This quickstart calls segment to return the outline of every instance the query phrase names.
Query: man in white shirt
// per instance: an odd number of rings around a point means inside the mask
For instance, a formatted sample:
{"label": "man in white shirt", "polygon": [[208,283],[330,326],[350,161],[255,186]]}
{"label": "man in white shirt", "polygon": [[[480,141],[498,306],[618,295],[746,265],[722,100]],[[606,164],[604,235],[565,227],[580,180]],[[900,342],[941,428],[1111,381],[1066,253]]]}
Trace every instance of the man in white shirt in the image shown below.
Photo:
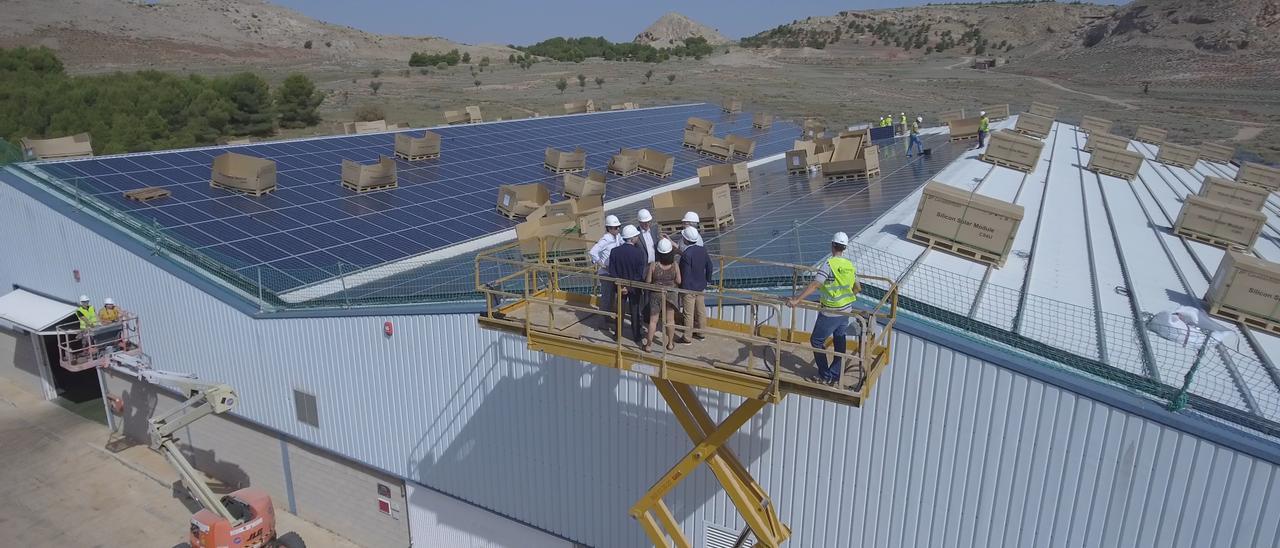
{"label": "man in white shirt", "polygon": [[646,209],[640,209],[637,214],[638,228],[641,235],[642,245],[645,249],[647,253],[647,263],[652,263],[656,260],[655,245],[655,231],[652,222],[653,218],[650,212]]}
{"label": "man in white shirt", "polygon": [[[606,232],[590,250],[589,255],[593,263],[597,268],[597,275],[608,276],[608,260],[610,252],[624,242],[620,236],[621,224],[619,219],[613,215],[608,215],[605,220]],[[598,303],[600,310],[611,313],[614,309],[614,299],[616,292],[615,284],[611,281],[602,279],[600,286],[600,296]],[[606,325],[613,322],[606,321]]]}

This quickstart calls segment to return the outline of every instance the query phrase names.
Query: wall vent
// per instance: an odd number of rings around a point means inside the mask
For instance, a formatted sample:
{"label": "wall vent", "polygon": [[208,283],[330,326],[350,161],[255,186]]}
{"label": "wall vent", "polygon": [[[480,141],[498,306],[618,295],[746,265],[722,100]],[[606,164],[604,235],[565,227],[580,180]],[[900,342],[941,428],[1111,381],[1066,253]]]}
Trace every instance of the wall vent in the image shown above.
{"label": "wall vent", "polygon": [[293,393],[296,413],[298,421],[314,427],[319,427],[317,401],[314,395],[295,389]]}
{"label": "wall vent", "polygon": [[[703,547],[708,548],[734,548],[741,531],[736,531],[725,527],[706,522]],[[739,548],[753,548],[756,544],[756,540],[753,534],[749,533],[746,539]]]}

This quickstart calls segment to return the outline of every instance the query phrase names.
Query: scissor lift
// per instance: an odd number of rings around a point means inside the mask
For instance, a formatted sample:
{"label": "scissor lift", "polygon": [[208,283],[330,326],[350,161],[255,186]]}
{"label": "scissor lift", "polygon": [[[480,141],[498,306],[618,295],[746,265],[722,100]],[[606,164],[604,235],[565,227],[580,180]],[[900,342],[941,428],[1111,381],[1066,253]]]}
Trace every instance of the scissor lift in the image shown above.
{"label": "scissor lift", "polygon": [[[688,292],[605,277],[573,263],[547,261],[566,238],[551,237],[540,242],[538,255],[521,254],[517,243],[477,255],[475,285],[486,301],[486,309],[479,319],[480,326],[525,336],[529,349],[648,376],[695,446],[637,501],[630,512],[656,546],[692,547],[662,498],[702,463],[710,468],[762,547],[777,547],[790,537],[790,529],[781,522],[767,494],[725,444],[731,435],[768,404],[777,403],[790,393],[858,407],[865,401],[890,360],[892,333],[897,311],[897,287],[891,279],[864,276],[859,278],[862,298],[849,318],[858,327],[843,355],[827,347],[828,358],[843,357],[842,377],[835,387],[806,380],[816,374],[809,333],[797,328],[797,313],[784,325],[785,302],[772,291],[789,287],[794,294],[812,279],[812,267],[726,256],[711,256],[718,265],[718,280],[702,294],[711,309],[703,339],[667,351],[657,338],[648,352],[626,337],[622,313],[601,311],[596,300],[602,281],[614,282],[616,303],[621,301],[623,291],[656,291],[681,294]],[[744,397],[744,402],[717,425],[694,393],[694,386]],[[746,314],[734,319],[730,307],[744,307]]]}
{"label": "scissor lift", "polygon": [[57,345],[61,367],[69,371],[76,372],[109,365],[112,355],[119,353],[135,357],[142,354],[138,317],[130,314],[115,322],[101,324],[81,329],[78,322],[74,322],[56,327]]}

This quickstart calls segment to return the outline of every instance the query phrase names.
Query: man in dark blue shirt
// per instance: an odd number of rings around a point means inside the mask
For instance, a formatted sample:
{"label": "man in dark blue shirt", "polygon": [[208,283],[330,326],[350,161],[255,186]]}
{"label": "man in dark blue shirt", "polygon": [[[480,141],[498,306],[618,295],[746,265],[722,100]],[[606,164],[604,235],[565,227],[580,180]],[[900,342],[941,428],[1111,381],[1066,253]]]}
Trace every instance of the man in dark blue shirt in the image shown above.
{"label": "man in dark blue shirt", "polygon": [[684,241],[679,261],[681,276],[681,288],[695,293],[682,293],[683,318],[682,325],[682,338],[675,341],[680,344],[691,344],[690,337],[701,340],[705,338],[699,330],[705,328],[705,297],[701,294],[707,287],[714,274],[714,270],[707,252],[701,243],[697,228],[687,227],[681,232],[681,237]]}
{"label": "man in dark blue shirt", "polygon": [[[641,233],[634,225],[626,225],[620,233],[625,243],[612,250],[609,259],[609,275],[614,278],[644,283],[648,255],[640,242]],[[642,345],[643,339],[642,325],[647,323],[642,314],[646,291],[632,287],[623,287],[624,306],[618,308],[618,313],[630,315],[631,335],[637,345]]]}

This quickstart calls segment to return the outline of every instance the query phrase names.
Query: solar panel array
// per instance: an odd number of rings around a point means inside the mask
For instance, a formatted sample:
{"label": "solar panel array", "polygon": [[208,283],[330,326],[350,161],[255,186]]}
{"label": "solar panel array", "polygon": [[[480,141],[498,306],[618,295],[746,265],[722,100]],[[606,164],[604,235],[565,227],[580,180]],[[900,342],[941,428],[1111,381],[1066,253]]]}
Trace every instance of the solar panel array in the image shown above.
{"label": "solar panel array", "polygon": [[[732,133],[756,139],[756,158],[785,152],[800,132],[796,125],[779,121],[768,130],[752,129],[750,113],[722,114],[718,106],[701,104],[434,128],[443,137],[442,158],[415,162],[396,160],[400,188],[358,194],[340,187],[340,163],[345,159],[369,163],[392,153],[395,133],[333,137],[142,154],[38,164],[34,167],[137,219],[157,227],[169,237],[251,279],[261,270],[266,290],[282,292],[335,276],[431,252],[509,229],[517,223],[500,216],[495,209],[497,189],[502,184],[546,183],[558,200],[563,179],[542,168],[545,147],[586,149],[588,168],[602,171],[618,148],[648,147],[675,155],[674,175],[664,180],[645,174],[609,178],[606,200],[613,200],[696,175],[696,168],[718,162],[679,146],[685,121],[691,115],[716,121],[716,136]],[[213,158],[228,151],[277,161],[279,188],[270,194],[255,198],[208,186]],[[154,186],[172,191],[170,198],[140,203],[123,198],[125,191]]]}

